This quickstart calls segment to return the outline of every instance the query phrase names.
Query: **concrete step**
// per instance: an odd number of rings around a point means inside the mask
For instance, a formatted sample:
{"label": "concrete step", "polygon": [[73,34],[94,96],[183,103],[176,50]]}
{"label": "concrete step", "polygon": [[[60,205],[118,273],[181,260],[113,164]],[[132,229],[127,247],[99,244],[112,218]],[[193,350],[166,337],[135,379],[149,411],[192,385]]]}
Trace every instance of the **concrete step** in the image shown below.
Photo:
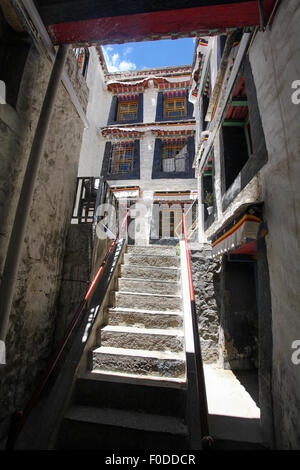
{"label": "concrete step", "polygon": [[180,284],[176,281],[167,281],[148,279],[121,278],[118,278],[118,290],[121,291],[139,292],[148,293],[164,293],[170,295],[175,294],[180,294]]}
{"label": "concrete step", "polygon": [[91,450],[108,449],[132,449],[136,450],[153,449],[159,449],[163,450],[172,449],[188,449],[188,431],[186,426],[181,419],[169,416],[156,415],[137,411],[108,408],[102,408],[87,406],[73,406],[67,412],[61,426],[56,449],[87,449]]}
{"label": "concrete step", "polygon": [[149,254],[153,255],[156,254],[161,255],[176,256],[176,248],[173,246],[151,245],[146,246],[128,245],[127,250],[128,254],[140,254],[138,255],[145,254]]}
{"label": "concrete step", "polygon": [[154,294],[148,293],[123,292],[113,291],[111,294],[111,306],[119,308],[140,308],[148,310],[180,311],[182,307],[182,301],[181,297],[173,295]]}
{"label": "concrete step", "polygon": [[77,405],[84,405],[123,409],[129,409],[142,411],[146,413],[160,414],[168,416],[175,416],[183,418],[185,415],[185,397],[186,392],[182,385],[173,380],[161,380],[155,381],[148,378],[148,380],[142,380],[138,377],[119,376],[95,374],[90,373],[83,378],[77,379],[75,385],[74,403]]}
{"label": "concrete step", "polygon": [[125,372],[138,375],[151,375],[167,377],[185,377],[185,354],[182,352],[155,351],[132,349],[127,349],[101,346],[92,352],[91,365],[91,369],[95,370],[98,369],[105,371]]}
{"label": "concrete step", "polygon": [[108,308],[108,324],[112,325],[135,326],[143,328],[176,329],[183,327],[183,318],[181,312],[172,312],[157,310],[158,311],[150,310],[123,308]]}
{"label": "concrete step", "polygon": [[120,273],[121,277],[129,278],[150,279],[160,280],[167,281],[177,281],[180,276],[180,272],[178,268],[172,267],[164,267],[142,266],[129,264],[127,265],[121,265],[120,269]]}
{"label": "concrete step", "polygon": [[103,371],[99,369],[95,369],[86,372],[81,378],[87,378],[93,380],[99,381],[104,380],[114,381],[120,383],[124,382],[123,381],[136,384],[143,384],[149,386],[173,387],[183,389],[187,389],[187,383],[186,376],[178,377],[159,376],[139,374],[139,375],[128,373],[130,372],[119,372],[107,370]]}
{"label": "concrete step", "polygon": [[183,351],[184,345],[184,340],[182,331],[178,330],[144,329],[142,328],[109,325],[102,328],[99,333],[101,338],[100,342],[101,346],[118,347],[122,348],[141,349],[164,351],[172,351],[176,352]]}
{"label": "concrete step", "polygon": [[138,254],[126,253],[124,256],[124,264],[136,265],[141,266],[164,267],[179,267],[180,263],[180,258],[176,256],[162,255],[155,254],[155,255],[150,254],[144,255],[146,254]]}

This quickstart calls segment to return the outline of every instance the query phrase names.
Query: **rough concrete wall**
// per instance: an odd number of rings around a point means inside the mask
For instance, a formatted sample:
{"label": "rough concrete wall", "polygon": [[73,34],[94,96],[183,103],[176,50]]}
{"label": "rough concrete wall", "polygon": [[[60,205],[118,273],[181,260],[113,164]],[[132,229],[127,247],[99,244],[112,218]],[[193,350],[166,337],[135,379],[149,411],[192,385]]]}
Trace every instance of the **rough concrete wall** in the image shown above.
{"label": "rough concrete wall", "polygon": [[202,356],[204,363],[214,363],[218,362],[218,348],[220,320],[219,315],[219,307],[217,302],[219,286],[219,278],[217,273],[219,266],[218,261],[214,260],[211,255],[211,247],[208,245],[202,245],[197,249],[194,243],[191,252],[191,264],[195,295],[195,301],[201,341]]}
{"label": "rough concrete wall", "polygon": [[[0,370],[0,417],[7,415],[16,407],[24,406],[31,393],[38,374],[43,370],[51,350],[55,320],[55,305],[59,288],[66,233],[70,223],[83,126],[67,93],[61,84],[59,91],[35,188],[25,236],[22,257],[19,269],[17,286],[12,309],[7,340],[7,365]],[[1,138],[0,205],[2,213],[1,261],[2,269],[19,193],[36,126],[51,70],[51,65],[31,48],[25,67],[20,88],[16,112],[8,109],[18,127],[8,126],[1,122]],[[79,96],[84,107],[87,100],[87,89],[70,50],[67,67],[73,70],[73,82],[77,73],[76,89],[81,89]]]}
{"label": "rough concrete wall", "polygon": [[267,165],[260,172],[266,218],[269,232],[266,238],[268,262],[269,266],[272,309],[273,353],[273,408],[275,424],[277,447],[300,449],[300,434],[299,430],[300,414],[300,365],[295,365],[291,360],[293,340],[300,340],[299,291],[299,239],[300,195],[299,191],[300,159],[300,142],[299,105],[293,104],[291,97],[293,91],[292,82],[300,78],[300,51],[299,47],[300,7],[298,0],[288,0],[281,3],[273,24],[271,31],[258,34],[250,50],[250,60],[257,91],[257,96],[269,158]]}
{"label": "rough concrete wall", "polygon": [[61,286],[57,304],[57,315],[55,341],[58,344],[62,339],[88,289],[90,283],[92,248],[92,224],[70,224],[66,240],[62,274]]}
{"label": "rough concrete wall", "polygon": [[99,177],[101,172],[102,162],[106,142],[100,133],[100,128],[106,126],[112,98],[112,93],[107,92],[104,85],[104,76],[102,71],[96,49],[91,46],[89,63],[87,75],[87,84],[90,91],[87,109],[87,118],[89,122],[89,127],[84,130],[79,164],[78,175],[83,177],[90,176]]}
{"label": "rough concrete wall", "polygon": [[144,95],[144,113],[143,120],[148,123],[155,122],[156,112],[157,103],[158,89],[156,88],[150,88],[145,90]]}

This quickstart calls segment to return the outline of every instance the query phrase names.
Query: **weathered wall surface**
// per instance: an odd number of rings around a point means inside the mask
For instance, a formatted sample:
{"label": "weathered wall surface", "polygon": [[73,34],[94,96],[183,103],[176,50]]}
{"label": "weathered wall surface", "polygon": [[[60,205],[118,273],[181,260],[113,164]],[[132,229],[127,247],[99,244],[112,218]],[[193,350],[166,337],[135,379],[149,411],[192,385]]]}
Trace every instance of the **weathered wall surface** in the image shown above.
{"label": "weathered wall surface", "polygon": [[61,341],[89,287],[90,283],[90,277],[91,271],[93,242],[92,237],[92,224],[70,224],[66,240],[65,249],[61,279],[61,286],[57,303],[57,317],[56,326],[55,341],[58,345]]}
{"label": "weathered wall surface", "polygon": [[[38,375],[44,368],[52,346],[55,323],[55,305],[59,289],[66,234],[70,223],[83,127],[82,123],[65,89],[60,85],[43,157],[39,170],[25,236],[22,258],[19,269],[17,287],[12,309],[6,347],[7,351],[7,365],[0,370],[0,417],[9,416],[12,409],[23,406],[30,395]],[[31,145],[51,70],[50,64],[32,48],[27,59],[20,87],[16,111],[4,104],[0,116],[0,147],[1,151],[0,166],[1,251],[1,272],[3,266],[19,193]],[[72,72],[72,82],[80,90],[79,98],[85,108],[87,102],[88,90],[70,49],[67,66]]]}
{"label": "weathered wall surface", "polygon": [[89,128],[84,130],[79,164],[78,175],[83,177],[90,176],[99,177],[100,175],[105,146],[105,141],[100,133],[100,127],[106,127],[111,103],[111,94],[105,91],[104,82],[104,75],[100,65],[99,58],[95,48],[89,48],[90,53],[89,64],[87,74],[87,82],[90,92],[87,110],[87,118],[89,122]]}
{"label": "weathered wall surface", "polygon": [[218,302],[219,282],[219,277],[217,273],[219,268],[219,262],[213,259],[211,255],[211,247],[208,245],[203,245],[197,249],[194,243],[191,252],[191,264],[195,295],[195,301],[201,341],[202,357],[205,363],[217,363],[219,358],[218,348],[220,319]]}
{"label": "weathered wall surface", "polygon": [[281,448],[300,448],[300,433],[299,429],[300,415],[300,365],[293,364],[291,360],[293,340],[300,340],[299,289],[299,264],[300,170],[300,128],[299,115],[300,105],[293,104],[291,97],[293,92],[292,81],[300,79],[300,50],[299,45],[300,9],[298,0],[288,0],[281,3],[271,30],[257,35],[250,51],[250,61],[257,91],[257,96],[269,157],[267,165],[260,172],[261,183],[265,205],[265,214],[269,231],[266,240],[270,279],[272,310],[273,360],[272,383],[274,420],[277,446]]}

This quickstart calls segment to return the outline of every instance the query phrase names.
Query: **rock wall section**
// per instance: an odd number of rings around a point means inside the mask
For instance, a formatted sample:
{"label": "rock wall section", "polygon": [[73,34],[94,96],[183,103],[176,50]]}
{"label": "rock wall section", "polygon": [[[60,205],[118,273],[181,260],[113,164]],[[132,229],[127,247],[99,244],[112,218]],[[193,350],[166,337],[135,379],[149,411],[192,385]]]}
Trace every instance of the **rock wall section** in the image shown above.
{"label": "rock wall section", "polygon": [[218,362],[219,354],[218,350],[220,318],[219,317],[219,308],[217,300],[218,299],[219,279],[217,272],[219,268],[219,263],[211,255],[211,248],[208,244],[198,248],[191,248],[191,264],[194,287],[196,310],[198,320],[201,342],[202,356],[204,363],[214,363]]}

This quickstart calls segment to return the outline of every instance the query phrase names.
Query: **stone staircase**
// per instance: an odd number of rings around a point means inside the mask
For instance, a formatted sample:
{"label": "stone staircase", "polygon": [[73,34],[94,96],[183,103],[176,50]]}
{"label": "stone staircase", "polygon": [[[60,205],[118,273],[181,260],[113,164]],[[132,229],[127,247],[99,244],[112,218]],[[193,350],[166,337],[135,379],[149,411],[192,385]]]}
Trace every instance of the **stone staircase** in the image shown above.
{"label": "stone staircase", "polygon": [[183,329],[183,321],[180,276],[180,258],[176,255],[174,247],[150,246],[145,247],[129,246],[120,269],[117,289],[111,295],[111,306],[108,310],[107,323],[98,333],[98,344],[90,355],[90,371],[76,381],[73,401],[62,422],[57,443],[58,449],[133,449],[137,450],[160,449],[189,449],[189,433],[185,422],[186,406],[186,370]]}

